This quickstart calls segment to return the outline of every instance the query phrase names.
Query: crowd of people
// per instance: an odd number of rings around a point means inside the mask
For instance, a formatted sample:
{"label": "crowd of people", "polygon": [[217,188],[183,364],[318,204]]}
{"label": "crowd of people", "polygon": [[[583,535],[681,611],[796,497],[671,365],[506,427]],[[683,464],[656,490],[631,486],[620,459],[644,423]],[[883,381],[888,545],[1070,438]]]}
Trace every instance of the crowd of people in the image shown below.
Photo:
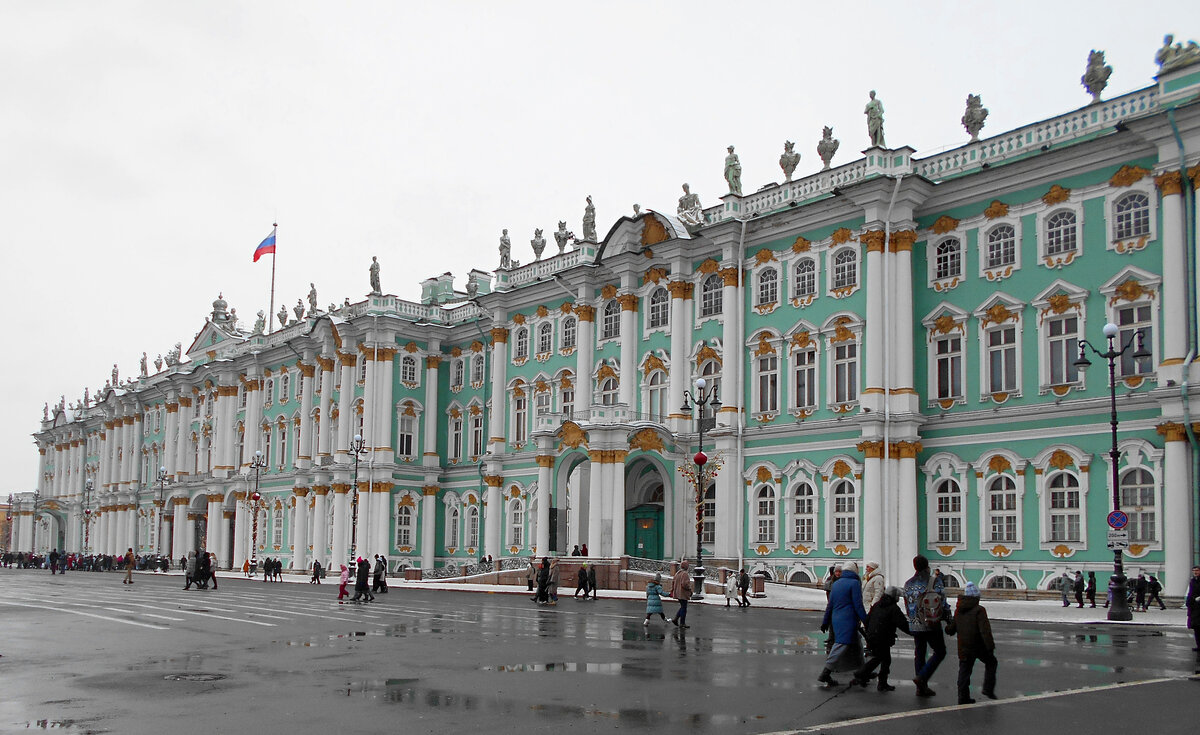
{"label": "crowd of people", "polygon": [[[27,554],[23,552],[6,552],[0,555],[0,566],[7,568],[32,569],[47,569],[53,573],[64,574],[68,571],[88,571],[93,572],[125,570],[127,566],[126,555],[105,555],[69,553],[60,553],[55,549],[48,554]],[[167,572],[170,568],[170,559],[161,555],[133,555],[133,570],[140,571]]]}

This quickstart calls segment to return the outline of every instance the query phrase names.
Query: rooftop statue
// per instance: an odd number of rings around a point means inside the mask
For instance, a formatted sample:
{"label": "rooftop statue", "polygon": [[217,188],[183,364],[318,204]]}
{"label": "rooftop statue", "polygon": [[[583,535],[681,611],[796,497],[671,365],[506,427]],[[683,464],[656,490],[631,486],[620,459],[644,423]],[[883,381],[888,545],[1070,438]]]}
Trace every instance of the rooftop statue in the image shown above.
{"label": "rooftop statue", "polygon": [[1160,68],[1160,74],[1195,64],[1200,62],[1200,48],[1195,41],[1188,41],[1186,47],[1179,43],[1172,43],[1175,37],[1171,34],[1166,34],[1163,45],[1155,55],[1155,60]]}
{"label": "rooftop statue", "polygon": [[508,268],[512,267],[511,258],[511,243],[509,238],[507,229],[503,229],[502,232],[499,249],[500,255],[500,268]]}
{"label": "rooftop statue", "polygon": [[817,152],[823,163],[823,170],[829,170],[832,158],[836,153],[840,145],[840,141],[832,137],[833,131],[831,127],[825,126],[823,129],[822,139],[817,143]]}
{"label": "rooftop statue", "polygon": [[478,292],[478,284],[475,280],[470,280],[466,285],[466,291],[469,299],[473,299],[477,296]]}
{"label": "rooftop statue", "polygon": [[1092,49],[1089,54],[1087,67],[1081,81],[1087,92],[1091,94],[1093,104],[1100,101],[1101,94],[1107,85],[1113,67],[1105,65],[1105,52]]}
{"label": "rooftop statue", "polygon": [[316,314],[318,310],[318,295],[314,283],[310,282],[310,290],[308,294],[309,310],[310,314]]}
{"label": "rooftop statue", "polygon": [[734,151],[734,146],[731,145],[727,147],[728,154],[725,159],[724,175],[729,187],[729,193],[738,196],[742,196],[741,177],[742,171],[739,158]]}
{"label": "rooftop statue", "polygon": [[376,256],[372,256],[372,263],[369,269],[371,291],[371,295],[381,295],[382,293],[380,283],[380,267]]}
{"label": "rooftop statue", "polygon": [[280,310],[277,315],[281,328],[286,327],[288,319],[288,315],[286,306],[281,305]]}
{"label": "rooftop statue", "polygon": [[558,225],[558,229],[554,234],[560,255],[564,253],[567,245],[571,240],[575,240],[572,232],[567,231],[565,221],[559,221]]}
{"label": "rooftop statue", "polygon": [[119,372],[118,367],[115,362],[112,369],[111,377],[111,381],[113,386],[119,385]]}
{"label": "rooftop statue", "polygon": [[784,151],[779,160],[779,164],[785,175],[785,182],[791,182],[793,174],[801,158],[800,154],[794,152],[794,142],[785,140]]}
{"label": "rooftop statue", "polygon": [[147,353],[143,352],[139,362],[140,374],[143,377],[148,376]]}
{"label": "rooftop statue", "polygon": [[876,98],[876,92],[872,89],[869,94],[870,100],[863,111],[867,116],[867,123],[871,147],[886,148],[883,125],[884,121],[883,115],[884,111],[881,101]]}
{"label": "rooftop statue", "polygon": [[257,313],[257,317],[253,329],[253,335],[262,335],[264,332],[266,327],[265,320],[265,315],[263,310],[259,310]]}
{"label": "rooftop statue", "polygon": [[163,364],[163,359],[161,353],[155,357],[154,364],[157,372],[161,372]]}
{"label": "rooftop statue", "polygon": [[49,421],[49,408],[48,403],[44,403],[43,414],[43,421]]}
{"label": "rooftop statue", "polygon": [[[677,214],[680,220],[687,226],[695,227],[703,224],[703,211],[698,194],[691,193],[689,184],[683,182],[682,187],[684,194],[678,200]],[[639,206],[634,204],[635,216],[638,214]]]}
{"label": "rooftop statue", "polygon": [[982,107],[981,96],[968,94],[966,105],[966,110],[960,122],[971,136],[970,142],[977,142],[979,139],[979,134],[984,126],[987,117],[989,113],[987,109]]}
{"label": "rooftop statue", "polygon": [[[634,203],[632,206],[635,218],[639,217],[641,208],[639,203]],[[686,188],[686,183],[685,186]]]}
{"label": "rooftop statue", "polygon": [[543,229],[535,229],[534,238],[530,241],[535,254],[535,260],[540,260],[542,253],[546,247],[546,242],[543,236]]}
{"label": "rooftop statue", "polygon": [[89,388],[85,387],[83,398],[83,403],[84,407],[90,406],[90,395]]}
{"label": "rooftop statue", "polygon": [[305,308],[302,299],[298,299],[297,303],[293,310],[296,315],[296,321],[300,321],[302,319],[305,312]]}
{"label": "rooftop statue", "polygon": [[587,202],[583,219],[583,240],[590,242],[597,242],[596,221],[596,215],[590,194],[586,199]]}

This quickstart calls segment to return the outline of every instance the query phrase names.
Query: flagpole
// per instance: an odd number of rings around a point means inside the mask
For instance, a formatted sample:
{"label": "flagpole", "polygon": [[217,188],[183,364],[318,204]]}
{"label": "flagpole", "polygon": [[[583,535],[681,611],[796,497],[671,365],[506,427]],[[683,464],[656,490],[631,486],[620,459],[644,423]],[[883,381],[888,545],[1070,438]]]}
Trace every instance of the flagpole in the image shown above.
{"label": "flagpole", "polygon": [[[271,284],[270,295],[270,304],[267,319],[268,325],[273,324],[274,316],[274,302],[275,280],[275,267],[276,257],[275,253],[276,247],[273,247],[271,252],[272,258]],[[273,227],[272,238],[276,237],[277,233],[277,223],[273,223]],[[268,326],[267,333],[270,334],[273,330]]]}

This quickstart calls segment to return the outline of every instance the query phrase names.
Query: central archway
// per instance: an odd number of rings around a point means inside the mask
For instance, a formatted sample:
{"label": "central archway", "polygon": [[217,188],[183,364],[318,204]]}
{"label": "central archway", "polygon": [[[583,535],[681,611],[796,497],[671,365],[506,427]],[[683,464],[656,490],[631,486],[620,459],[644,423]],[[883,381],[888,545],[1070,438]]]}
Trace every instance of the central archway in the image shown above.
{"label": "central archway", "polygon": [[666,485],[662,470],[657,464],[646,457],[639,457],[628,464],[625,469],[624,493],[625,497],[624,509],[625,541],[623,553],[630,556],[658,560],[663,559],[665,554],[665,535]]}

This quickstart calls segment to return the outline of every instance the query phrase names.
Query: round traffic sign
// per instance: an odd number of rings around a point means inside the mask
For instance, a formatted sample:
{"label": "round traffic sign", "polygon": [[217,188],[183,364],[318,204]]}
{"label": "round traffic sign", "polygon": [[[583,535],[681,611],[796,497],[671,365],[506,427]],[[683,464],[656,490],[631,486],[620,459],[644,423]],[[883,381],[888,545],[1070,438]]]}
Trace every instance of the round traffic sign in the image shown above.
{"label": "round traffic sign", "polygon": [[1114,510],[1108,514],[1107,519],[1108,525],[1114,529],[1122,529],[1126,527],[1129,519],[1125,512],[1118,510]]}

